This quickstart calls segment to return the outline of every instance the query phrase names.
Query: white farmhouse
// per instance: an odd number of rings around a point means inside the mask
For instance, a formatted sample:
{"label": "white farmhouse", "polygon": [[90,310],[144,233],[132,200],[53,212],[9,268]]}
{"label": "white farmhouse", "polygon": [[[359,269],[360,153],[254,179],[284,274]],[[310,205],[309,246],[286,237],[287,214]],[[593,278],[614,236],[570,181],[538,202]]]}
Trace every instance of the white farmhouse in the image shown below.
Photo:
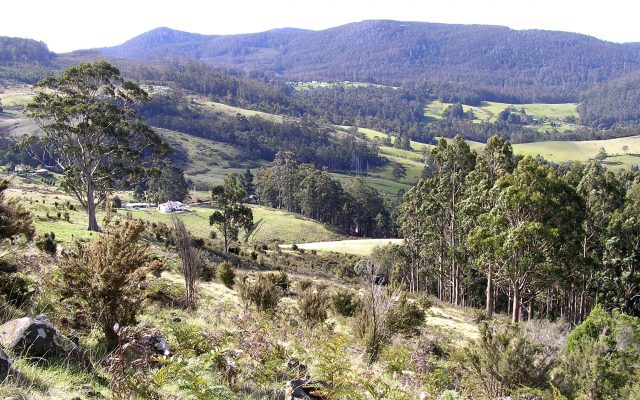
{"label": "white farmhouse", "polygon": [[176,201],[169,201],[165,203],[163,203],[158,205],[158,210],[163,213],[171,213],[181,211],[186,211],[188,210],[188,206],[180,202]]}

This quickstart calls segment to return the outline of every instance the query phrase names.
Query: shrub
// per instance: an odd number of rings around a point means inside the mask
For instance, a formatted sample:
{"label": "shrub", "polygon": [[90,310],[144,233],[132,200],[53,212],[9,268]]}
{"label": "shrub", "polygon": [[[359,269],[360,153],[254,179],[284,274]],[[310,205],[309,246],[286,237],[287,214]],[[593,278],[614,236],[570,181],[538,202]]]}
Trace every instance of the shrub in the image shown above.
{"label": "shrub", "polygon": [[31,292],[33,281],[26,273],[18,272],[16,267],[4,260],[0,259],[0,299],[7,303],[20,308],[27,300],[33,292]]}
{"label": "shrub", "polygon": [[331,297],[331,305],[333,310],[338,314],[346,317],[350,317],[354,315],[360,305],[360,301],[355,292],[351,290],[347,289],[338,289]]}
{"label": "shrub", "polygon": [[389,325],[390,329],[393,334],[398,333],[409,335],[415,333],[425,320],[425,312],[414,302],[409,302],[405,294],[402,294],[396,304],[392,309],[389,315]]}
{"label": "shrub", "polygon": [[205,244],[205,242],[203,238],[192,238],[191,240],[191,244],[194,248],[199,249],[203,248]]}
{"label": "shrub", "polygon": [[114,196],[111,201],[111,207],[114,209],[122,208],[122,201],[118,196]]}
{"label": "shrub", "polygon": [[37,237],[35,243],[37,248],[46,253],[51,255],[55,255],[57,251],[57,243],[55,239],[55,235],[52,231],[51,233],[46,233]]}
{"label": "shrub", "polygon": [[300,292],[307,290],[313,286],[313,281],[310,279],[303,279],[299,281],[297,285]]}
{"label": "shrub", "polygon": [[544,388],[547,384],[549,372],[553,365],[552,361],[545,357],[543,348],[522,331],[520,325],[510,325],[502,326],[485,322],[480,325],[480,337],[473,345],[465,349],[463,367],[468,373],[470,390],[481,390],[483,395],[489,398],[496,398],[509,395],[521,387],[537,388]]}
{"label": "shrub", "polygon": [[291,282],[288,276],[285,272],[279,272],[277,273],[271,273],[267,274],[268,277],[274,285],[278,286],[282,291],[283,293],[287,293],[289,291]]}
{"label": "shrub", "polygon": [[318,289],[314,290],[306,290],[301,293],[298,298],[298,303],[302,319],[311,324],[314,324],[324,322],[327,318],[327,308],[329,304],[329,298],[325,291]]}
{"label": "shrub", "polygon": [[260,274],[255,281],[251,282],[248,277],[244,277],[237,285],[237,289],[241,298],[247,305],[250,304],[254,305],[259,311],[269,312],[275,310],[283,293],[282,288],[274,283],[271,277],[272,274]]}
{"label": "shrub", "polygon": [[640,373],[640,319],[615,312],[609,314],[598,305],[592,311],[587,319],[580,325],[572,331],[567,340],[566,349],[559,368],[558,386],[568,398],[593,398],[597,399],[614,398],[629,398],[628,392]]}
{"label": "shrub", "polygon": [[291,249],[294,251],[298,251],[299,249],[298,245],[296,244],[292,244]]}
{"label": "shrub", "polygon": [[218,280],[228,288],[232,288],[235,282],[236,275],[233,267],[231,263],[226,261],[219,265],[216,272],[216,276]]}
{"label": "shrub", "polygon": [[171,283],[163,279],[159,279],[154,281],[153,281],[148,291],[146,292],[145,297],[148,301],[154,302],[166,307],[177,307],[183,305],[185,297],[185,289],[183,285]]}
{"label": "shrub", "polygon": [[133,324],[141,306],[144,295],[142,283],[150,273],[161,268],[162,264],[154,257],[148,247],[137,243],[144,230],[144,223],[130,223],[122,224],[117,230],[108,231],[89,244],[77,243],[76,248],[65,253],[59,267],[57,283],[59,292],[64,299],[68,299],[80,312],[87,312],[90,319],[102,328],[107,350],[112,351],[118,344],[118,336],[114,329],[115,325],[124,326]]}
{"label": "shrub", "polygon": [[433,304],[432,300],[427,296],[425,295],[419,295],[416,300],[417,304],[426,312],[429,311]]}

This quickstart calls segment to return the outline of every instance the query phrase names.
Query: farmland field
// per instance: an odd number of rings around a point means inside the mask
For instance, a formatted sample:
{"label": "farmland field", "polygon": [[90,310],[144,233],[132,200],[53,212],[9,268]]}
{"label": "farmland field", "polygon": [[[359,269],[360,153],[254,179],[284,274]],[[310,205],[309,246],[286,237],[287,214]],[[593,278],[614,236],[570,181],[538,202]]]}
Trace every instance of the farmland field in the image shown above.
{"label": "farmland field", "polygon": [[[9,190],[9,197],[19,197],[24,200],[26,206],[32,213],[37,233],[53,232],[57,240],[63,243],[69,243],[76,239],[93,237],[97,234],[86,231],[87,221],[86,213],[79,208],[76,201],[60,191],[56,186],[50,186],[24,177],[15,177],[12,182],[12,186]],[[344,238],[343,236],[332,231],[325,225],[297,214],[255,205],[251,205],[256,226],[247,240],[251,243],[266,243],[274,240],[289,243],[295,241],[325,241]],[[190,212],[179,214],[190,232],[196,237],[207,237],[214,228],[209,225],[209,217],[213,208],[204,206],[194,206]],[[114,216],[114,220],[130,217],[147,221],[171,224],[171,215],[161,213],[154,209],[144,209],[136,211],[117,210]],[[75,205],[73,210],[61,206],[68,201]],[[105,214],[99,209],[98,220],[101,225]],[[119,193],[120,198],[127,199],[131,196],[126,193]],[[69,221],[64,221],[64,211],[69,213]],[[239,238],[244,239],[244,233],[240,232]],[[60,210],[61,216],[57,214]]]}
{"label": "farmland field", "polygon": [[[540,133],[553,129],[564,131],[575,129],[578,125],[566,122],[564,118],[571,117],[578,118],[577,108],[577,104],[573,103],[547,104],[541,103],[519,104],[514,104],[484,101],[481,106],[474,106],[462,105],[465,112],[472,111],[474,116],[473,121],[477,123],[484,122],[495,122],[499,113],[508,107],[512,106],[518,110],[524,109],[527,114],[532,116],[541,123],[529,126],[533,129],[537,129]],[[444,111],[452,104],[438,101],[433,101],[425,105],[424,116],[430,119],[441,119]]]}
{"label": "farmland field", "polygon": [[[363,256],[370,255],[373,249],[378,246],[383,246],[389,244],[402,244],[403,240],[401,239],[356,239],[352,240],[329,241],[297,244],[298,248],[306,250],[314,250],[320,252],[333,252]],[[292,245],[281,245],[281,248],[287,249],[291,249]]]}

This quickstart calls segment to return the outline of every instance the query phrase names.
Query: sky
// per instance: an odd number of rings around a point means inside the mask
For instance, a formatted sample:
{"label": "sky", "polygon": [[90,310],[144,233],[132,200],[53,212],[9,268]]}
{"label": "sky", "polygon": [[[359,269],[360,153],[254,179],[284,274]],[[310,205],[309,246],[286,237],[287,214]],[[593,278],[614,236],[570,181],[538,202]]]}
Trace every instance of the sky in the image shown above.
{"label": "sky", "polygon": [[44,41],[54,52],[65,52],[73,50],[117,45],[131,38],[154,28],[164,26],[185,31],[204,34],[231,34],[257,32],[282,27],[292,27],[318,30],[369,19],[385,19],[448,23],[505,25],[515,29],[547,29],[582,33],[613,42],[640,42],[640,24],[638,18],[640,3],[636,0],[538,0],[534,1],[502,0],[412,0],[378,0],[360,1],[338,0],[171,0],[111,0],[107,1],[83,0],[20,0],[3,2],[0,11],[3,17],[0,26],[0,36],[24,37]]}

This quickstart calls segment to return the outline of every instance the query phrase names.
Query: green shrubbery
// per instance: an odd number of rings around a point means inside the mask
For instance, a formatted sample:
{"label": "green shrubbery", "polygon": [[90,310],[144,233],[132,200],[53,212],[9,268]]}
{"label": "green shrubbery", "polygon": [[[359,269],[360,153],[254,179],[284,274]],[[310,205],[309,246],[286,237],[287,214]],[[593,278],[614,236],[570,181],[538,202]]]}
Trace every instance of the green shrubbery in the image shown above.
{"label": "green shrubbery", "polygon": [[57,251],[57,242],[55,238],[55,234],[52,232],[50,233],[45,233],[37,237],[35,243],[36,247],[42,251],[46,253],[51,255],[55,255]]}
{"label": "green shrubbery", "polygon": [[610,315],[597,305],[585,321],[571,332],[567,340],[566,350],[558,370],[558,386],[569,398],[602,399],[621,399],[630,398],[631,391],[639,389],[638,384],[633,389],[633,384],[638,382],[640,371],[640,319],[614,312]]}
{"label": "green shrubbery", "polygon": [[303,320],[311,324],[314,324],[324,322],[327,318],[327,311],[329,304],[329,297],[325,290],[319,287],[314,289],[310,288],[299,294],[298,299],[298,304],[300,311],[300,315]]}
{"label": "green shrubbery", "polygon": [[275,310],[280,300],[284,293],[281,287],[275,283],[273,278],[274,274],[259,274],[256,279],[252,281],[247,277],[243,277],[241,281],[237,283],[237,289],[241,298],[246,305],[251,304],[261,311],[268,312]]}
{"label": "green shrubbery", "polygon": [[361,305],[361,302],[355,291],[348,289],[338,289],[331,297],[331,308],[338,314],[347,317],[352,317]]}
{"label": "green shrubbery", "polygon": [[235,279],[236,275],[233,266],[230,262],[226,261],[218,265],[216,272],[216,278],[223,284],[228,288],[232,288],[235,283]]}

